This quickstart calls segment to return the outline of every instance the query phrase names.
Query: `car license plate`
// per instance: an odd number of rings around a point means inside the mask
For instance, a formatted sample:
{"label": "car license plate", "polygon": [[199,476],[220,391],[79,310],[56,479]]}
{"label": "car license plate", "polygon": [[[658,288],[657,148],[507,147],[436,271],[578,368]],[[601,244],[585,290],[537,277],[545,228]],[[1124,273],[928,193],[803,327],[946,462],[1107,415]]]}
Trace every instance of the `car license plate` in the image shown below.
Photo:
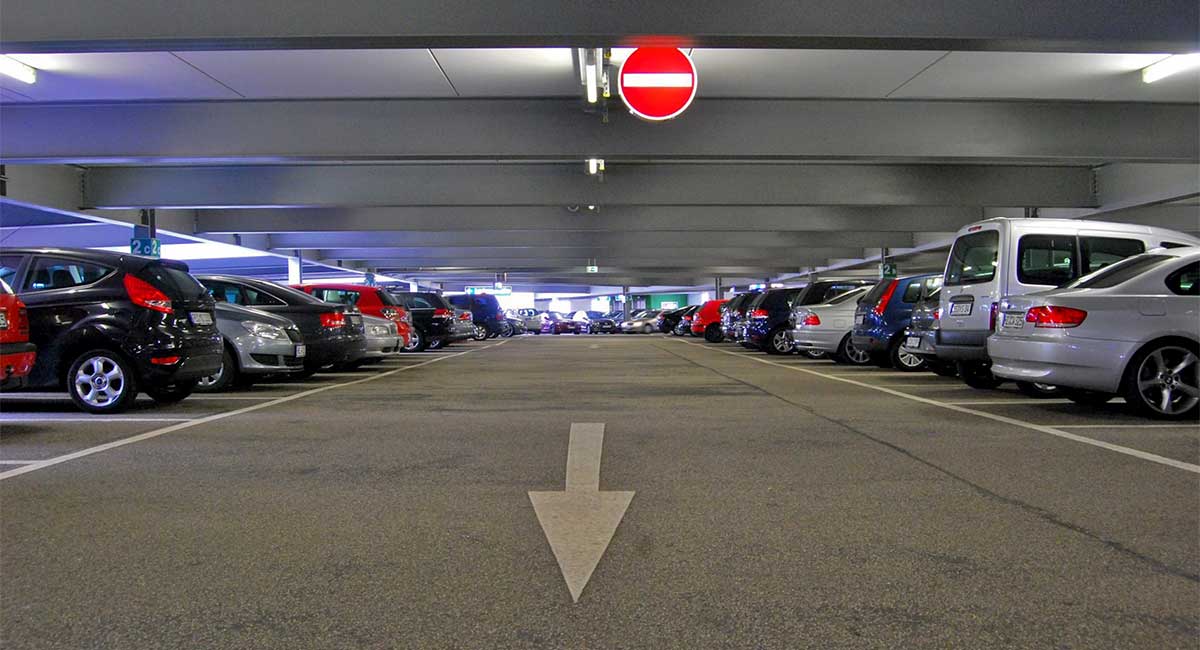
{"label": "car license plate", "polygon": [[1003,319],[1003,327],[1006,328],[1019,329],[1023,328],[1025,318],[1023,313],[1005,313]]}
{"label": "car license plate", "polygon": [[953,302],[950,306],[950,316],[967,316],[971,314],[973,306],[973,302]]}
{"label": "car license plate", "polygon": [[193,324],[198,325],[205,326],[214,324],[212,314],[205,312],[190,312],[190,319]]}
{"label": "car license plate", "polygon": [[300,344],[295,346],[295,357],[301,358],[306,356],[306,344]]}
{"label": "car license plate", "polygon": [[0,330],[8,329],[9,325],[7,314],[5,311],[0,310]]}
{"label": "car license plate", "polygon": [[908,336],[905,341],[905,347],[912,349],[919,349],[921,344],[921,337],[917,336]]}
{"label": "car license plate", "polygon": [[859,314],[855,316],[854,323],[856,325],[860,325],[864,324],[865,320],[865,314]]}

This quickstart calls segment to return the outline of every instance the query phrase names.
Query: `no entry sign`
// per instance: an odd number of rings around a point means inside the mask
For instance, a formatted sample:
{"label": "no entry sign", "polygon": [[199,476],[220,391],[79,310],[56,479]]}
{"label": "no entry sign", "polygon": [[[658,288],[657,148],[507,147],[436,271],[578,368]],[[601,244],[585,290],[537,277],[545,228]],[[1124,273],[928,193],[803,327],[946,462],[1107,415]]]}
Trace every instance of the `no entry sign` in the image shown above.
{"label": "no entry sign", "polygon": [[658,121],[672,119],[687,109],[696,95],[697,79],[695,67],[689,56],[677,48],[639,48],[630,54],[622,66],[618,75],[618,90],[624,102],[631,112],[644,119]]}

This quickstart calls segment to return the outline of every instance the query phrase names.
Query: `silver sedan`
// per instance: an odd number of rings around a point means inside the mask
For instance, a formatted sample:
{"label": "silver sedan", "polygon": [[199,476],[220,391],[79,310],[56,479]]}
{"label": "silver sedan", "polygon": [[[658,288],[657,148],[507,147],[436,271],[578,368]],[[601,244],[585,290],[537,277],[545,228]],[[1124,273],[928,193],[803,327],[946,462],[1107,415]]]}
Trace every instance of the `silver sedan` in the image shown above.
{"label": "silver sedan", "polygon": [[850,335],[854,325],[855,311],[859,300],[870,290],[872,286],[863,286],[842,294],[825,304],[798,307],[793,310],[793,327],[791,334],[796,350],[802,352],[827,352],[835,362],[857,365],[865,365],[871,362],[869,354],[853,345]]}
{"label": "silver sedan", "polygon": [[398,328],[395,322],[387,319],[364,315],[364,328],[366,336],[366,352],[360,360],[363,363],[377,363],[390,356],[396,355],[401,350],[403,343],[398,333]]}
{"label": "silver sedan", "polygon": [[215,306],[217,326],[225,343],[221,368],[216,373],[199,379],[197,390],[201,392],[217,392],[233,387],[244,387],[250,385],[255,377],[286,374],[303,370],[306,348],[299,330],[291,320],[278,315],[242,306],[219,302]]}
{"label": "silver sedan", "polygon": [[1200,364],[1196,363],[1200,348],[1200,246],[1157,250],[1123,260],[1058,289],[1001,300],[996,333],[988,339],[988,353],[993,361],[992,372],[999,377],[1020,381],[1050,384],[1065,388],[1068,397],[1082,404],[1100,404],[1119,394],[1137,410],[1149,416],[1170,419],[1195,418],[1200,404]]}

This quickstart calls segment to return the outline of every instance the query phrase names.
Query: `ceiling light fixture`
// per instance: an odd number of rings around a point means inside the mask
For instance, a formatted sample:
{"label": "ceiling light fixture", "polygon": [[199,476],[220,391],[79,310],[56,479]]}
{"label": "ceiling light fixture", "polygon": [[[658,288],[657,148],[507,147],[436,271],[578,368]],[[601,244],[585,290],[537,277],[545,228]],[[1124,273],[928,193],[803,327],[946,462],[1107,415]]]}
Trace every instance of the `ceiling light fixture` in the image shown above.
{"label": "ceiling light fixture", "polygon": [[1151,83],[1193,68],[1200,67],[1200,53],[1172,55],[1168,57],[1142,69],[1142,78],[1144,83]]}
{"label": "ceiling light fixture", "polygon": [[28,84],[35,84],[37,76],[37,70],[32,67],[5,55],[0,55],[0,73]]}
{"label": "ceiling light fixture", "polygon": [[588,103],[593,104],[598,102],[597,75],[597,67],[595,63],[595,50],[588,49],[584,63],[586,98]]}
{"label": "ceiling light fixture", "polygon": [[603,159],[593,158],[589,158],[587,161],[587,169],[589,175],[596,175],[605,171],[605,163]]}

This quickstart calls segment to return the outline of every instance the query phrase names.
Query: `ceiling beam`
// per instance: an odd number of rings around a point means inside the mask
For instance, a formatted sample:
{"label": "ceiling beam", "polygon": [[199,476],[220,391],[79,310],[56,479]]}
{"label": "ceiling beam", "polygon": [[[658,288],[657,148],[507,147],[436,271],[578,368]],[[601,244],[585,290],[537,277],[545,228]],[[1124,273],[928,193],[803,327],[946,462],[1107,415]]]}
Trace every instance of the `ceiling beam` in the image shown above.
{"label": "ceiling beam", "polygon": [[353,100],[177,102],[37,105],[6,104],[0,119],[0,152],[7,163],[140,164],[169,163],[253,163],[359,161],[573,161],[582,166],[584,158],[598,156],[609,162],[660,160],[857,160],[877,162],[1020,162],[1097,164],[1116,161],[1189,162],[1200,158],[1200,106],[1193,104],[1076,102],[700,99],[673,124],[648,124],[620,111],[612,111],[607,124],[578,109],[578,101],[562,99],[457,99],[453,100]]}
{"label": "ceiling beam", "polygon": [[1038,166],[783,164],[629,165],[610,168],[603,183],[586,175],[578,165],[449,165],[335,165],[96,167],[86,170],[84,204],[93,208],[289,207],[467,205],[897,205],[1093,207],[1092,174],[1089,168]]}
{"label": "ceiling beam", "polygon": [[[805,231],[839,232],[866,231],[880,232],[951,231],[983,217],[983,211],[976,207],[921,206],[915,207],[779,206],[663,206],[601,206],[595,213],[582,209],[573,213],[562,206],[452,206],[364,208],[229,209],[194,211],[197,233],[250,233],[359,232],[376,233],[388,231],[459,232],[479,231],[520,233],[561,232],[638,232],[701,230],[756,232]],[[98,213],[106,216],[114,211],[105,210]]]}
{"label": "ceiling beam", "polygon": [[160,0],[124,0],[119,11],[93,0],[6,0],[0,38],[3,52],[45,52],[207,49],[312,48],[590,46],[666,43],[690,46],[990,50],[1098,52],[1183,52],[1196,47],[1200,12],[1193,0],[1160,0],[1150,3],[1131,3],[1126,0],[960,0],[950,3],[927,0],[809,0],[800,11],[790,0],[655,2],[564,3],[552,0],[481,5],[473,0],[409,0],[399,5],[389,0],[345,0],[336,3],[251,0],[225,5],[217,11],[209,3],[165,3]]}
{"label": "ceiling beam", "polygon": [[283,251],[313,249],[352,248],[372,249],[381,247],[428,251],[439,251],[455,248],[525,251],[559,250],[704,248],[787,248],[887,246],[892,247],[909,247],[915,243],[911,232],[815,232],[801,231],[779,232],[703,231],[680,230],[632,233],[624,232],[425,232],[382,232],[362,233],[328,232],[273,234],[269,236],[270,248]]}

